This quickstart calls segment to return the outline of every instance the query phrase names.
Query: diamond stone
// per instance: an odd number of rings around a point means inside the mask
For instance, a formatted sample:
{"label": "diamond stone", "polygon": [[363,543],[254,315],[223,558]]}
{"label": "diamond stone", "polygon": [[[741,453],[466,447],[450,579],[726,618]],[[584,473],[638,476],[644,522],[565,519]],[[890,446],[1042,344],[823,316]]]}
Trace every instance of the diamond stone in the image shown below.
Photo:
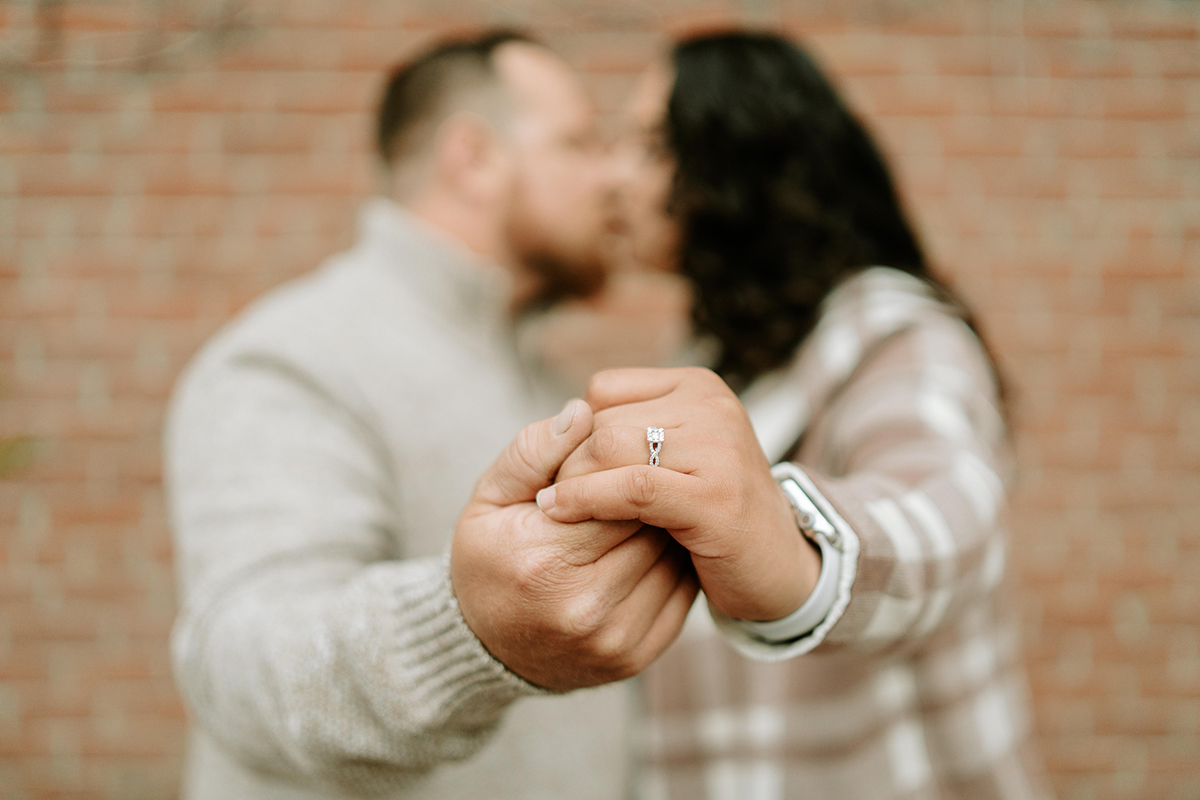
{"label": "diamond stone", "polygon": [[664,442],[665,434],[664,429],[660,427],[647,427],[647,441],[653,443],[660,443]]}

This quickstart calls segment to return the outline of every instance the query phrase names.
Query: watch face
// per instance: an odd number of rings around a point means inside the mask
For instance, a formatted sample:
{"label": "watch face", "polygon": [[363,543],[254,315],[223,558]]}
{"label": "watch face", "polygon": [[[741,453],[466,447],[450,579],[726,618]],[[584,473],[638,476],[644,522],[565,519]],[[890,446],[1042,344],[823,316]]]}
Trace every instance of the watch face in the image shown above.
{"label": "watch face", "polygon": [[819,511],[808,495],[793,477],[776,475],[779,484],[792,506],[797,525],[804,536],[818,546],[825,540],[835,548],[840,549],[840,537],[832,524]]}

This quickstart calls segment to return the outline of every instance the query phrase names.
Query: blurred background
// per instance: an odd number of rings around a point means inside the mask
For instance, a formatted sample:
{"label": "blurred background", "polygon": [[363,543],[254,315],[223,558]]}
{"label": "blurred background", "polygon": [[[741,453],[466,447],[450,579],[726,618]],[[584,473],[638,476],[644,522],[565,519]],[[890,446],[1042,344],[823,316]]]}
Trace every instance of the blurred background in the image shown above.
{"label": "blurred background", "polygon": [[1061,799],[1200,797],[1200,1],[1083,0],[515,0],[503,4],[463,0],[0,0],[0,798],[166,798],[176,794],[185,722],[169,669],[167,638],[175,607],[170,545],[160,488],[159,440],[164,405],[178,372],[209,335],[250,299],[350,243],[357,206],[372,191],[371,116],[386,69],[434,35],[488,23],[527,27],[583,70],[602,110],[616,111],[638,72],[677,34],[713,25],[777,26],[810,42],[886,145],[934,259],[976,308],[1012,385],[1020,470],[1013,510],[1014,556],[1042,749]]}

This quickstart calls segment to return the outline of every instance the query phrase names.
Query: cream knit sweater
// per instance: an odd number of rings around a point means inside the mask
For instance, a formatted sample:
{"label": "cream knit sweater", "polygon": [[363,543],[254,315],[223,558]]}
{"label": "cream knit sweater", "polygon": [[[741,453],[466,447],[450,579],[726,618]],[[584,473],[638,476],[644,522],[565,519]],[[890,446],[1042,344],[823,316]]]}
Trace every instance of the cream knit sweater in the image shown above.
{"label": "cream knit sweater", "polygon": [[619,798],[628,794],[630,692],[625,684],[560,696],[541,694],[492,658],[462,620],[446,577],[444,552],[475,481],[522,426],[555,411],[536,401],[515,355],[505,279],[386,200],[374,199],[364,207],[358,243],[314,272],[267,295],[210,341],[181,379],[170,410],[166,440],[167,481],[182,603],[172,642],[177,679],[194,723],[183,795],[189,800],[328,798],[369,794],[400,798]]}

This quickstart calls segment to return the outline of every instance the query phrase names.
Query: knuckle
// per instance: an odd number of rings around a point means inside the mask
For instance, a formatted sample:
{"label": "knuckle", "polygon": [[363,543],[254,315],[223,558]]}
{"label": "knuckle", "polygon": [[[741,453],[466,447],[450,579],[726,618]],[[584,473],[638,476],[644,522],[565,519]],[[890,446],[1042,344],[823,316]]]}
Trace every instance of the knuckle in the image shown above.
{"label": "knuckle", "polygon": [[632,638],[625,626],[614,625],[601,630],[593,637],[591,648],[595,658],[609,669],[623,675],[632,666],[630,662],[630,652],[632,644]]}
{"label": "knuckle", "polygon": [[732,417],[739,416],[742,412],[743,407],[739,399],[730,392],[726,391],[712,393],[706,399],[706,403],[712,411],[721,417]]}
{"label": "knuckle", "polygon": [[724,381],[715,371],[706,367],[694,366],[687,368],[688,372],[688,377],[692,382],[709,389],[726,386]]}
{"label": "knuckle", "polygon": [[632,471],[625,484],[624,490],[626,495],[625,499],[633,506],[637,508],[645,508],[653,504],[657,493],[657,489],[648,468],[638,467]]}
{"label": "knuckle", "polygon": [[585,397],[592,398],[605,393],[608,386],[610,386],[614,375],[614,370],[603,370],[592,375],[588,382]]}
{"label": "knuckle", "polygon": [[653,657],[644,654],[640,655],[634,650],[635,642],[630,642],[629,648],[625,653],[617,666],[620,673],[621,679],[633,677],[640,674],[648,668],[653,661]]}
{"label": "knuckle", "polygon": [[588,455],[595,464],[606,467],[616,465],[620,449],[620,442],[614,429],[610,427],[602,427],[594,431],[588,442]]}
{"label": "knuckle", "polygon": [[586,639],[595,639],[608,613],[608,605],[599,594],[586,592],[577,596],[564,606],[561,616],[561,625],[563,633],[573,638]]}

